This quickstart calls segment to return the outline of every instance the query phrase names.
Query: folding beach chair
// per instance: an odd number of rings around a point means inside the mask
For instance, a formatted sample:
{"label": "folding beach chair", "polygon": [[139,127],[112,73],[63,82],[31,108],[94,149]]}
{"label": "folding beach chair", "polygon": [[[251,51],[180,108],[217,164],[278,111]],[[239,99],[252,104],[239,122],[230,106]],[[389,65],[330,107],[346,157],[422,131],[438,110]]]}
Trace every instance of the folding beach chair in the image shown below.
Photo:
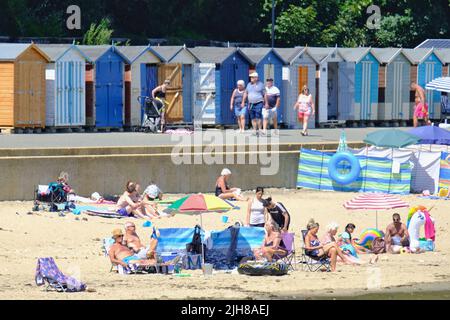
{"label": "folding beach chair", "polygon": [[67,276],[62,273],[57,266],[53,258],[39,258],[37,264],[35,277],[35,281],[38,286],[43,286],[47,283],[46,291],[69,292],[81,292],[86,290],[86,285],[78,280],[72,277]]}
{"label": "folding beach chair", "polygon": [[311,251],[305,249],[305,239],[308,232],[307,230],[303,230],[302,233],[303,242],[302,251],[302,256],[301,260],[303,272],[304,271],[316,272],[325,269],[325,271],[330,272],[331,270],[330,261],[328,257],[326,255],[319,257],[316,256],[311,254]]}
{"label": "folding beach chair", "polygon": [[283,233],[282,236],[282,240],[284,244],[283,250],[284,248],[287,252],[288,253],[285,255],[274,255],[274,259],[283,261],[288,267],[289,270],[295,271],[295,235],[294,233]]}

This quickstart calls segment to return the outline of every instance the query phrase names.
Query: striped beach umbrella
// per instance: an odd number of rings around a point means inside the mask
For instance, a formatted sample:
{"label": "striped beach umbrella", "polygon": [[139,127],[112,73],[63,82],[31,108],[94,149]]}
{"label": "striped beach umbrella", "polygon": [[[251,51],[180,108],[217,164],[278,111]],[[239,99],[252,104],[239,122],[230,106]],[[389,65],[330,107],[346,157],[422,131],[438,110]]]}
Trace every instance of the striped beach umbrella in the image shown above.
{"label": "striped beach umbrella", "polygon": [[195,195],[190,195],[182,198],[176,201],[165,210],[163,211],[170,214],[176,213],[189,214],[193,215],[212,212],[228,212],[234,208],[231,204],[217,197],[211,195],[197,194]]}
{"label": "striped beach umbrella", "polygon": [[375,193],[369,193],[360,195],[353,199],[345,203],[344,206],[347,210],[372,210],[376,211],[376,226],[378,230],[378,211],[383,210],[389,210],[403,208],[408,208],[409,204],[398,198],[392,195],[387,194]]}

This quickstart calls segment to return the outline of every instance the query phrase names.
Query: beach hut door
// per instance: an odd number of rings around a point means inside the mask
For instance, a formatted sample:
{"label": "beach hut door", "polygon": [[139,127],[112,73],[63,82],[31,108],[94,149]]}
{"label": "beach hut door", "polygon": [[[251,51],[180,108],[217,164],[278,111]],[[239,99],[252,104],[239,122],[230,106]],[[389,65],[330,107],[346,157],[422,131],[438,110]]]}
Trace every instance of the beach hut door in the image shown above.
{"label": "beach hut door", "polygon": [[180,64],[165,64],[160,66],[159,71],[159,83],[163,83],[167,79],[171,81],[171,83],[167,91],[166,95],[166,99],[168,103],[166,109],[166,115],[168,123],[179,122],[184,120],[183,105],[183,88],[182,65]]}
{"label": "beach hut door", "polygon": [[[158,67],[155,65],[141,64],[141,96],[151,96],[152,92],[158,85]],[[141,99],[141,121],[143,120],[144,112],[144,103],[145,103],[144,99]]]}
{"label": "beach hut door", "polygon": [[394,69],[393,78],[394,76],[393,85],[393,97],[392,106],[393,104],[392,113],[392,119],[395,120],[401,119],[402,101],[403,92],[402,88],[403,80],[403,69],[404,63],[402,62],[394,62],[393,65],[393,71]]}
{"label": "beach hut door", "polygon": [[265,80],[270,78],[275,79],[275,65],[273,64],[267,64],[265,65],[264,66],[264,79],[260,79],[261,81],[265,81]]}

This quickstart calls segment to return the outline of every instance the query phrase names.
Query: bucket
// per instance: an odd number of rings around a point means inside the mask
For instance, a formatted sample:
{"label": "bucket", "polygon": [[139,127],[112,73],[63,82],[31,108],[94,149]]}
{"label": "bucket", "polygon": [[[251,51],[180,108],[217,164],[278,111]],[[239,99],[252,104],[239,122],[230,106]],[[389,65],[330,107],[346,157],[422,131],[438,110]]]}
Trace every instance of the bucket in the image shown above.
{"label": "bucket", "polygon": [[225,224],[227,224],[229,221],[229,217],[227,216],[223,216],[222,218],[222,222]]}
{"label": "bucket", "polygon": [[212,276],[213,274],[213,265],[211,264],[204,264],[203,267],[203,272],[204,276]]}

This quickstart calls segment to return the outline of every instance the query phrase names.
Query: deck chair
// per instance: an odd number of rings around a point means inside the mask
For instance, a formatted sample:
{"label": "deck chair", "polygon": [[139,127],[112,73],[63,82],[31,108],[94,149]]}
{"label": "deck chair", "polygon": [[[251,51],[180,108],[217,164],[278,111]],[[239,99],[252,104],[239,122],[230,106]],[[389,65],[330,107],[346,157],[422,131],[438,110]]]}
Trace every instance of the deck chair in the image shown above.
{"label": "deck chair", "polygon": [[319,257],[313,255],[312,256],[311,251],[305,249],[305,239],[308,232],[307,230],[303,230],[302,233],[303,242],[302,251],[302,256],[301,260],[303,272],[304,271],[316,272],[321,270],[324,269],[328,272],[332,271],[331,270],[330,261],[328,257],[326,255]]}
{"label": "deck chair", "polygon": [[67,276],[62,273],[57,266],[53,258],[39,258],[37,264],[35,277],[35,281],[38,286],[43,286],[47,284],[45,291],[56,291],[61,293],[74,292],[81,292],[86,290],[86,285],[78,280],[72,277]]}
{"label": "deck chair", "polygon": [[274,257],[275,260],[280,260],[284,262],[288,267],[289,270],[295,271],[295,234],[293,233],[283,233],[282,236],[282,240],[284,244],[283,250],[284,248],[287,252],[288,253],[285,255],[279,255],[275,254]]}

